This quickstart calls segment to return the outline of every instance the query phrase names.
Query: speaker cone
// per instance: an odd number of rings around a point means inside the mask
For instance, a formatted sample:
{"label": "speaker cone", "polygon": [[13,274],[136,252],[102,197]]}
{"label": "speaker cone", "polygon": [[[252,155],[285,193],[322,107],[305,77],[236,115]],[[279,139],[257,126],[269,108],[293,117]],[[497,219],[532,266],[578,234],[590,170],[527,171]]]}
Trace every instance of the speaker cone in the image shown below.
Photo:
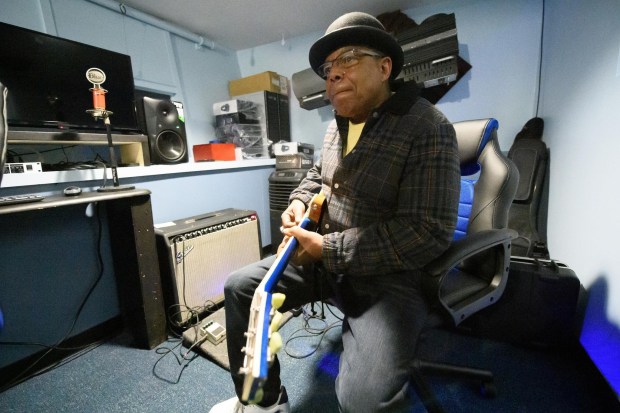
{"label": "speaker cone", "polygon": [[156,145],[159,155],[168,162],[176,162],[182,159],[185,155],[187,151],[185,141],[177,132],[169,130],[165,130],[158,135],[156,139]]}

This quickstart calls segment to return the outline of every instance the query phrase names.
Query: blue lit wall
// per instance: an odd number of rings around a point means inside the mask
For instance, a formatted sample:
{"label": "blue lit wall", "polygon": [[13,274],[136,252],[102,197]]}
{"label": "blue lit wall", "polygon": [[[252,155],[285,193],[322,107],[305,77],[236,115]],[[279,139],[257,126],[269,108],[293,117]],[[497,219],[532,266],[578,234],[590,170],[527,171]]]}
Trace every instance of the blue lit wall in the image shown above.
{"label": "blue lit wall", "polygon": [[589,298],[581,340],[584,347],[616,392],[620,392],[620,265],[617,236],[620,231],[620,223],[616,217],[620,195],[617,188],[620,173],[617,166],[620,149],[620,45],[620,3],[616,0],[598,0],[594,3],[575,0],[547,0],[545,6],[545,28],[544,37],[541,114],[545,121],[545,140],[551,149],[551,170],[548,233],[548,238],[551,254],[574,269],[589,293]]}

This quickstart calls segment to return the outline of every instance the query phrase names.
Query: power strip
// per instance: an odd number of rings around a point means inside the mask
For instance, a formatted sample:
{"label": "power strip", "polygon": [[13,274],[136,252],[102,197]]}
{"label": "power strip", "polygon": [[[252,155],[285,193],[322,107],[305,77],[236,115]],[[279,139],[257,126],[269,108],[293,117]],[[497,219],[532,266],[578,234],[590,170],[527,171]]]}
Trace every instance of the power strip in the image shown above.
{"label": "power strip", "polygon": [[6,163],[4,167],[4,174],[26,173],[37,172],[42,172],[42,167],[41,162],[26,162],[22,163]]}

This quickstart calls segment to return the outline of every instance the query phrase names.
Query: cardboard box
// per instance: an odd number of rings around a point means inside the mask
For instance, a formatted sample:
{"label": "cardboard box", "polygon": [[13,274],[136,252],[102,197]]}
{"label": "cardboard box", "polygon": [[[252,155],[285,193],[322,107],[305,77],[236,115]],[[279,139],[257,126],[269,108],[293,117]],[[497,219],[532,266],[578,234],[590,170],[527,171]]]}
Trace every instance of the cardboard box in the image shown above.
{"label": "cardboard box", "polygon": [[269,91],[289,96],[288,95],[288,79],[285,77],[271,71],[267,71],[236,80],[229,81],[229,93],[231,97],[238,96],[250,93],[262,91]]}
{"label": "cardboard box", "polygon": [[236,159],[235,154],[235,145],[231,143],[211,143],[209,144],[193,145],[194,162],[207,161],[233,161]]}

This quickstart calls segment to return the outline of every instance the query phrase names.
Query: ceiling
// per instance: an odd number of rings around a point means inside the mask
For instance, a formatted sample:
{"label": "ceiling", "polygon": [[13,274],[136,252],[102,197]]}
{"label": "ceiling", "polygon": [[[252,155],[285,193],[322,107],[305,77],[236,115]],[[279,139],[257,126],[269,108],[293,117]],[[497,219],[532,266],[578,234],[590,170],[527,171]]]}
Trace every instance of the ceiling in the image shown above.
{"label": "ceiling", "polygon": [[323,32],[336,17],[351,11],[363,11],[376,16],[382,13],[409,9],[415,6],[432,2],[438,0],[263,0],[259,1],[253,0],[127,0],[119,2],[129,8],[143,12],[194,33],[214,42],[218,45],[234,50],[241,50],[318,31]]}

